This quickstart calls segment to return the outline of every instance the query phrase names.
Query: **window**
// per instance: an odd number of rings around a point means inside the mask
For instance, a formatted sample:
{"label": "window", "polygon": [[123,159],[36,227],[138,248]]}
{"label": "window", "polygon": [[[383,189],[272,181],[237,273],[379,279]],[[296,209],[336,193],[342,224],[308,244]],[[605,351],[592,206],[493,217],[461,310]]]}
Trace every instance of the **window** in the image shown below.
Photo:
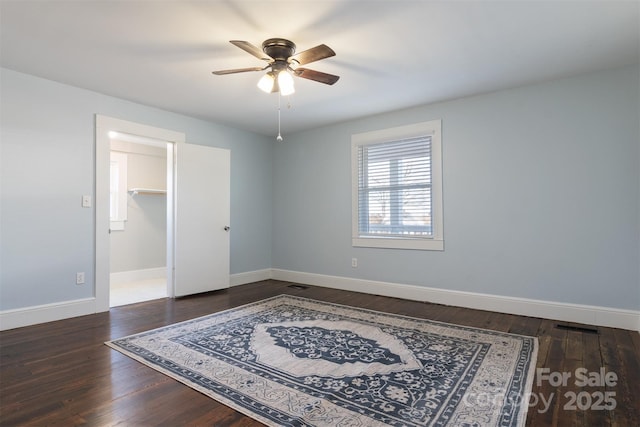
{"label": "window", "polygon": [[352,246],[410,249],[439,250],[444,249],[442,220],[441,120],[436,120],[417,124],[352,135],[352,216]]}
{"label": "window", "polygon": [[127,219],[127,154],[112,151],[110,155],[110,229],[113,231],[119,231],[124,230],[125,222]]}

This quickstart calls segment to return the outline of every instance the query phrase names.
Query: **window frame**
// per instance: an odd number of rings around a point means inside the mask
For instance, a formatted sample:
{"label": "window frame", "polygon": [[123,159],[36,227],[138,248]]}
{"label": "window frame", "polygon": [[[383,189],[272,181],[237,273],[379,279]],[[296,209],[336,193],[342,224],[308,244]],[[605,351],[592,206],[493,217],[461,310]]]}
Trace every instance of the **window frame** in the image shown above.
{"label": "window frame", "polygon": [[[128,196],[127,192],[128,166],[128,157],[126,153],[110,151],[110,231],[123,231],[128,217]],[[117,190],[112,188],[114,179],[113,172],[114,174],[113,166],[115,163],[117,170],[116,182]],[[114,210],[117,217],[113,218],[111,214]]]}
{"label": "window frame", "polygon": [[[441,121],[440,119],[351,135],[352,200],[352,247],[364,247],[398,249],[429,250],[444,251],[444,245],[442,189],[442,156]],[[398,236],[380,237],[364,236],[360,234],[358,221],[359,217],[359,175],[358,152],[361,146],[377,144],[421,136],[431,136],[431,204],[432,236]]]}

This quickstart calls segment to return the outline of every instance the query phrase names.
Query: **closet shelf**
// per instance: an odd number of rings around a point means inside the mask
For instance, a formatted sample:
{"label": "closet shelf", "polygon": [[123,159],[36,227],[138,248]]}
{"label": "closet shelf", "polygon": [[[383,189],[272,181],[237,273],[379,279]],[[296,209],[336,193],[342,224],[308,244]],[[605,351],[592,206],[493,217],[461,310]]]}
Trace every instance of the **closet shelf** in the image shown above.
{"label": "closet shelf", "polygon": [[143,188],[132,188],[127,191],[133,195],[139,195],[137,194],[146,195],[166,195],[166,190],[161,189]]}

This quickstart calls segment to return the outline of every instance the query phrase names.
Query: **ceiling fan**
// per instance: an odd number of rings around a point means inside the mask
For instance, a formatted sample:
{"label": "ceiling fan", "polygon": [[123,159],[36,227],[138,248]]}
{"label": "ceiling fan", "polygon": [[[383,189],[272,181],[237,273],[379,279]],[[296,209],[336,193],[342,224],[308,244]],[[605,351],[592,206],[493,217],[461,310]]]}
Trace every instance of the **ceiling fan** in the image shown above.
{"label": "ceiling fan", "polygon": [[278,92],[286,96],[295,92],[292,75],[330,85],[334,84],[338,80],[339,76],[300,67],[309,63],[330,57],[335,56],[335,52],[327,46],[322,44],[299,53],[295,54],[296,45],[291,41],[280,38],[271,38],[264,41],[261,49],[246,41],[233,40],[229,42],[259,59],[267,62],[267,66],[213,71],[214,75],[222,75],[271,69],[258,81],[258,87],[268,93]]}

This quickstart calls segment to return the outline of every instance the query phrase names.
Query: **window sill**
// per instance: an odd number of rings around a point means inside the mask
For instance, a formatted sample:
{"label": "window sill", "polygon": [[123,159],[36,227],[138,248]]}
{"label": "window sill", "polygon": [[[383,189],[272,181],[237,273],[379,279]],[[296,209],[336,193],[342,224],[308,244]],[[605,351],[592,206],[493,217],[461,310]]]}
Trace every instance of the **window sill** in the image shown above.
{"label": "window sill", "polygon": [[423,250],[444,251],[444,241],[441,239],[406,239],[384,238],[352,238],[352,246],[357,247],[383,248],[392,249]]}
{"label": "window sill", "polygon": [[125,220],[119,220],[115,221],[110,221],[110,231],[123,231],[125,228]]}

